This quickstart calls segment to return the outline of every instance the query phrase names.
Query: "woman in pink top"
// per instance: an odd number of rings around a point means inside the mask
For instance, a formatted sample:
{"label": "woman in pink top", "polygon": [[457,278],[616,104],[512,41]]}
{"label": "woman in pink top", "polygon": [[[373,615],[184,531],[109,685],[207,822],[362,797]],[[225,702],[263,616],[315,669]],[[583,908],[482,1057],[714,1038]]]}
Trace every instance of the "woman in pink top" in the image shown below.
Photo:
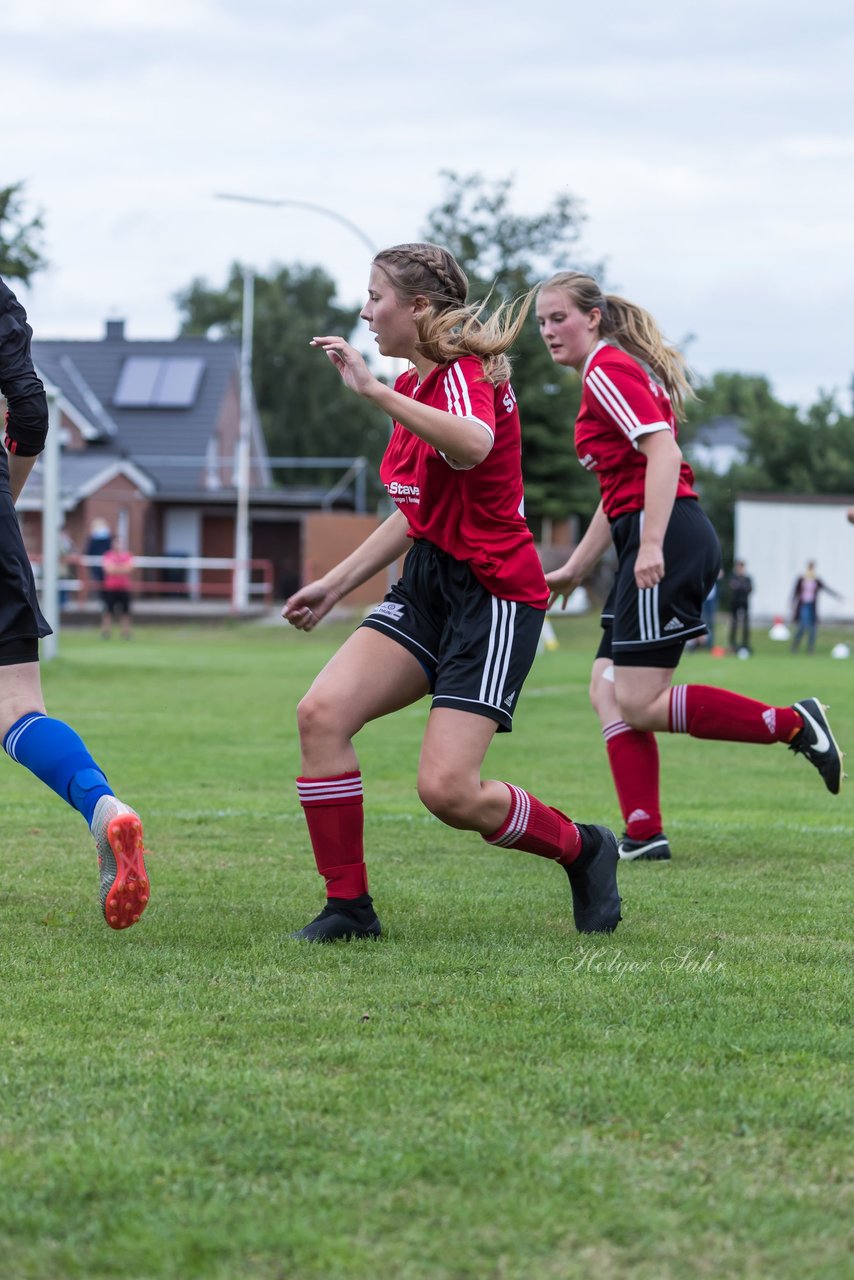
{"label": "woman in pink top", "polygon": [[134,559],[121,539],[117,539],[111,549],[104,553],[102,560],[103,569],[101,634],[103,638],[110,638],[112,634],[113,618],[119,618],[123,638],[130,639],[131,633],[131,590]]}

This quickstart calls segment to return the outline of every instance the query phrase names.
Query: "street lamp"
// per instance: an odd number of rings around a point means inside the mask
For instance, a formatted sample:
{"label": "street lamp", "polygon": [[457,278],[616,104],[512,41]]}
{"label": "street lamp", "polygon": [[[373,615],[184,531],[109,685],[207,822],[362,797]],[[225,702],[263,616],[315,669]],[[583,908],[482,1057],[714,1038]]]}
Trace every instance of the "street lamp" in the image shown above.
{"label": "street lamp", "polygon": [[275,199],[235,194],[217,193],[215,198],[220,199],[273,207],[295,207],[318,213],[331,218],[350,229],[370,251],[372,255],[378,253],[378,248],[366,233],[353,222],[336,211],[319,204],[293,199]]}
{"label": "street lamp", "polygon": [[253,401],[252,378],[252,350],[254,307],[254,273],[251,268],[243,268],[243,302],[241,336],[240,382],[240,417],[235,479],[237,494],[234,551],[235,567],[232,586],[232,605],[235,611],[244,611],[249,605],[250,515],[250,480],[251,426]]}
{"label": "street lamp", "polygon": [[[232,606],[235,611],[244,611],[249,605],[250,513],[250,466],[252,403],[252,347],[254,296],[254,273],[251,268],[243,268],[243,305],[241,335],[240,381],[240,418],[237,455],[235,461],[235,480],[237,495],[234,548],[235,566],[232,591]],[[272,207],[293,207],[305,209],[331,218],[350,229],[374,256],[378,248],[357,225],[339,213],[322,205],[291,199],[274,199],[217,192],[214,198]]]}

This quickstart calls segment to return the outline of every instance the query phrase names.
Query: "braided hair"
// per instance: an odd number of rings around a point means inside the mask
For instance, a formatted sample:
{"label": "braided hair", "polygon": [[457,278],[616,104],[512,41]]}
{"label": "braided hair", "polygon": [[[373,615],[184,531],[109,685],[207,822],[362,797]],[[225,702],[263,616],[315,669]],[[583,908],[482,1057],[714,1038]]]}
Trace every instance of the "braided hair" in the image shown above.
{"label": "braided hair", "polygon": [[397,296],[402,299],[426,298],[429,306],[415,318],[418,331],[417,351],[436,365],[445,365],[465,355],[473,355],[482,360],[486,379],[495,386],[510,379],[511,365],[506,353],[520,332],[532,301],[533,291],[512,303],[503,303],[487,319],[481,319],[486,303],[468,304],[467,300],[469,284],[465,273],[448,250],[427,241],[397,245],[381,251],[374,257],[374,264],[386,274]]}
{"label": "braided hair", "polygon": [[556,289],[565,293],[582,313],[588,314],[595,308],[599,309],[601,318],[599,328],[600,338],[609,340],[648,367],[667,392],[678,416],[684,416],[685,401],[695,394],[690,382],[690,371],[684,356],[674,345],[667,343],[652,315],[641,307],[617,295],[603,293],[597,281],[592,277],[579,272],[562,272],[543,283],[541,289]]}

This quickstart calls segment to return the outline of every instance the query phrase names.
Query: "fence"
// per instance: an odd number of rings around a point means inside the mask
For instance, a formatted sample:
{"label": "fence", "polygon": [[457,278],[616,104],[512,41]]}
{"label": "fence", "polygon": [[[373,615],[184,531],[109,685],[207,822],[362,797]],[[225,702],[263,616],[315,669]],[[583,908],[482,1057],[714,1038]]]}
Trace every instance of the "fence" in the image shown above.
{"label": "fence", "polygon": [[[173,556],[134,556],[131,580],[134,597],[181,599],[199,601],[233,598],[233,581],[238,562],[232,558]],[[102,557],[68,554],[61,558],[59,587],[61,604],[64,609],[86,608],[91,597],[99,597],[102,583],[91,572],[102,567]],[[273,563],[265,558],[247,561],[249,577],[248,590],[250,601],[269,607],[273,602]],[[41,576],[41,557],[32,557],[37,584]]]}

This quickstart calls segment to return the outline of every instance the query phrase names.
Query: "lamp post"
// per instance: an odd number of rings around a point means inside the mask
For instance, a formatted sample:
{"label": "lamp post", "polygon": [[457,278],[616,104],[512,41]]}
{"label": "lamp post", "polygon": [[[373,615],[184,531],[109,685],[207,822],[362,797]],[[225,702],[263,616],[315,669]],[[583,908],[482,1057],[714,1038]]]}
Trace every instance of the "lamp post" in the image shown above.
{"label": "lamp post", "polygon": [[299,208],[320,214],[329,217],[343,225],[353,232],[370,251],[372,255],[378,253],[378,248],[364,231],[349,219],[334,210],[318,204],[294,199],[276,199],[226,193],[217,193],[215,198],[271,207],[290,207]]}
{"label": "lamp post", "polygon": [[245,611],[249,602],[250,515],[250,481],[251,427],[253,402],[252,381],[252,350],[254,307],[254,273],[251,268],[243,268],[243,301],[241,335],[240,380],[240,417],[237,455],[235,461],[235,481],[237,496],[234,549],[235,566],[232,587],[232,605],[235,611]]}
{"label": "lamp post", "polygon": [[[252,346],[254,303],[254,272],[249,268],[243,268],[243,301],[240,370],[240,420],[238,444],[235,460],[235,483],[237,495],[234,548],[235,571],[233,576],[232,607],[237,612],[245,611],[249,602],[250,508],[252,385]],[[214,198],[271,207],[289,207],[300,208],[332,218],[352,231],[373,255],[378,248],[361,228],[343,215],[322,205],[293,199],[274,199],[227,193],[217,193]]]}
{"label": "lamp post", "polygon": [[[243,312],[241,338],[240,427],[237,455],[235,461],[235,479],[237,494],[234,552],[235,566],[232,601],[234,611],[244,610],[248,604],[248,563],[250,552],[250,517],[249,502],[252,394],[252,340],[254,293],[254,273],[250,268],[243,268]],[[267,198],[231,193],[215,193],[216,199],[277,208],[290,207],[321,214],[348,228],[374,256],[379,248],[358,225],[336,211],[320,204],[287,198]]]}

